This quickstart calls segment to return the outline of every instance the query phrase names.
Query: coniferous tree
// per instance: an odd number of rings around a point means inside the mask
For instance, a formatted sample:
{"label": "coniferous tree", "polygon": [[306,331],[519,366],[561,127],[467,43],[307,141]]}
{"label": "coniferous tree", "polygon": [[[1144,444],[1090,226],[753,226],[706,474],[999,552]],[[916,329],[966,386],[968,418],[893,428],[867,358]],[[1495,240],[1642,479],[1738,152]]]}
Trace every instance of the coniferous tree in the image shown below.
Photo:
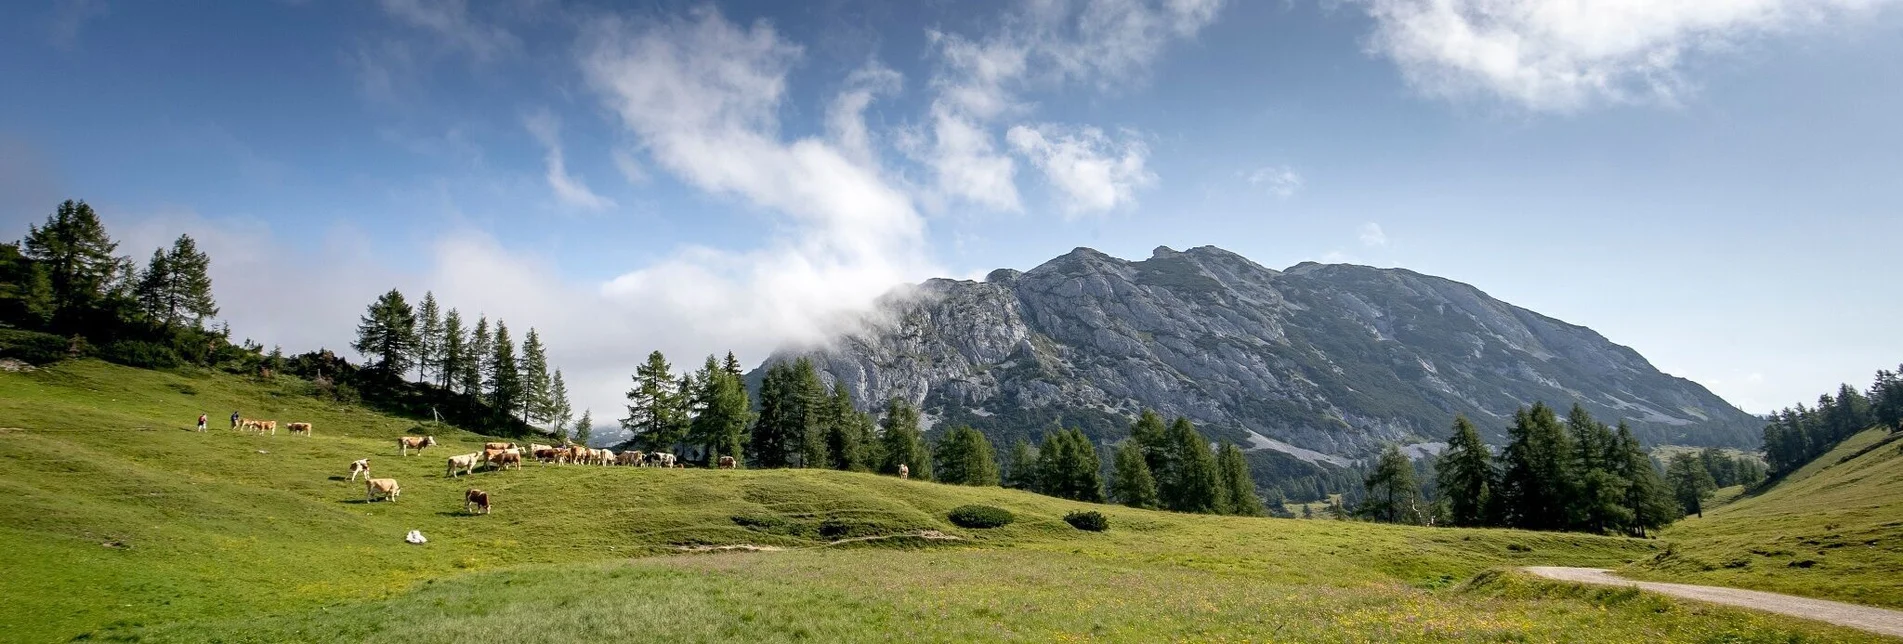
{"label": "coniferous tree", "polygon": [[1037,487],[1039,478],[1036,465],[1036,457],[1029,443],[1021,437],[1014,442],[1007,464],[1006,487],[1023,490],[1033,490]]}
{"label": "coniferous tree", "polygon": [[444,317],[438,342],[440,349],[439,380],[438,385],[445,391],[451,390],[452,385],[459,383],[462,375],[473,360],[469,354],[469,341],[460,313],[452,307]]}
{"label": "coniferous tree", "polygon": [[526,335],[522,346],[521,373],[523,394],[522,407],[522,418],[525,423],[549,420],[552,411],[551,378],[545,348],[536,329],[532,327]]}
{"label": "coniferous tree", "polygon": [[744,372],[734,353],[730,350],[726,355],[721,367],[724,371],[735,378],[744,382]]}
{"label": "coniferous tree", "polygon": [[1162,417],[1151,409],[1144,409],[1131,427],[1131,440],[1136,444],[1153,476],[1157,477],[1159,483],[1173,472],[1172,456],[1174,452],[1169,441],[1168,430]]}
{"label": "coniferous tree", "polygon": [[900,465],[909,467],[909,477],[921,480],[933,480],[929,452],[920,429],[917,409],[905,400],[895,398],[889,403],[886,414],[881,422],[881,442],[884,460],[880,468],[881,473],[896,474]]}
{"label": "coniferous tree", "polygon": [[1568,416],[1567,427],[1573,440],[1575,456],[1572,470],[1578,478],[1574,486],[1573,507],[1568,514],[1574,528],[1594,532],[1602,532],[1619,528],[1631,520],[1626,503],[1626,488],[1630,483],[1613,471],[1621,452],[1611,429],[1593,418],[1581,405],[1575,404]]}
{"label": "coniferous tree", "polygon": [[1186,418],[1179,417],[1172,422],[1167,431],[1165,448],[1169,450],[1166,457],[1167,468],[1157,475],[1160,499],[1165,508],[1179,512],[1212,513],[1222,509],[1221,490],[1222,486],[1214,456],[1207,441]]}
{"label": "coniferous tree", "polygon": [[933,451],[936,462],[934,472],[936,480],[950,484],[974,486],[998,486],[999,478],[995,451],[987,438],[979,431],[968,426],[957,426],[946,433]]}
{"label": "coniferous tree", "polygon": [[[705,377],[697,381],[700,388],[700,413],[691,420],[689,442],[704,447],[710,461],[720,455],[732,456],[742,461],[747,429],[752,417],[751,403],[747,390],[738,377],[720,368],[706,370]],[[709,365],[714,364],[711,355],[708,360]]]}
{"label": "coniferous tree", "polygon": [[871,463],[867,461],[864,441],[868,433],[869,418],[854,406],[850,393],[842,381],[835,380],[821,417],[826,437],[827,460],[830,467],[845,471],[857,471],[870,469]]}
{"label": "coniferous tree", "polygon": [[1480,438],[1476,429],[1464,416],[1456,416],[1452,435],[1445,450],[1441,452],[1437,469],[1438,485],[1441,497],[1447,500],[1449,519],[1454,526],[1471,527],[1492,525],[1491,501],[1497,484],[1490,451]]}
{"label": "coniferous tree", "polygon": [[169,327],[168,291],[171,280],[171,270],[167,253],[161,248],[154,251],[139,279],[135,291],[135,297],[140,313],[149,321],[156,324]]}
{"label": "coniferous tree", "polygon": [[209,272],[210,260],[206,254],[198,250],[194,241],[187,235],[181,235],[169,250],[157,249],[134,285],[133,296],[139,311],[152,323],[168,330],[177,329],[189,322],[192,328],[202,328],[204,319],[216,315],[218,310],[213,297]]}
{"label": "coniferous tree", "polygon": [[1624,528],[1628,535],[1644,537],[1647,530],[1663,527],[1682,515],[1666,484],[1626,423],[1621,421],[1615,438],[1619,446],[1620,456],[1616,472],[1626,483],[1626,503],[1628,520]]}
{"label": "coniferous tree", "polygon": [[566,435],[566,430],[572,418],[572,406],[569,400],[569,395],[561,372],[558,368],[550,378],[550,385],[548,399],[547,420],[551,434],[558,437]]}
{"label": "coniferous tree", "polygon": [[1154,508],[1158,506],[1158,495],[1156,481],[1144,458],[1142,450],[1134,439],[1121,442],[1114,456],[1111,498],[1123,505],[1140,508]]}
{"label": "coniferous tree", "polygon": [[263,366],[273,375],[283,373],[288,364],[280,346],[274,345],[272,351],[263,359]]}
{"label": "coniferous tree", "polygon": [[1227,514],[1249,516],[1260,516],[1266,511],[1261,497],[1257,491],[1242,450],[1236,445],[1225,442],[1219,452],[1217,460],[1219,475],[1222,485],[1221,497],[1226,503],[1221,512]]}
{"label": "coniferous tree", "polygon": [[118,244],[112,241],[93,209],[83,201],[67,200],[41,226],[31,226],[21,245],[25,256],[45,269],[54,327],[64,330],[76,330],[103,306],[116,277],[123,274],[123,263],[115,254]]}
{"label": "coniferous tree", "polygon": [[393,288],[370,305],[357,330],[357,339],[351,346],[368,358],[374,358],[374,370],[385,378],[395,380],[405,373],[416,358],[415,313],[399,291]]}
{"label": "coniferous tree", "polygon": [[1899,372],[1903,372],[1903,365],[1899,365],[1898,371],[1879,370],[1871,390],[1870,399],[1872,421],[1894,432],[1903,431],[1903,377],[1899,377]]}
{"label": "coniferous tree", "polygon": [[417,363],[419,380],[426,383],[432,382],[431,374],[440,372],[444,363],[445,340],[444,340],[442,312],[432,291],[426,291],[425,296],[417,308]]}
{"label": "coniferous tree", "polygon": [[1416,523],[1418,518],[1415,510],[1419,505],[1419,491],[1412,464],[1395,445],[1387,445],[1365,481],[1366,497],[1357,507],[1362,515],[1387,523]]}
{"label": "coniferous tree", "polygon": [[1509,429],[1509,442],[1501,458],[1504,465],[1499,494],[1503,520],[1508,526],[1538,530],[1560,530],[1570,525],[1570,512],[1572,507],[1575,451],[1567,434],[1551,408],[1536,402],[1531,408],[1522,408],[1516,412],[1514,425]]}
{"label": "coniferous tree", "polygon": [[1039,492],[1048,495],[1090,502],[1102,502],[1104,498],[1099,459],[1095,446],[1081,430],[1073,428],[1047,431],[1043,445],[1038,451],[1038,469],[1040,476]]}
{"label": "coniferous tree", "polygon": [[652,451],[670,450],[685,439],[686,424],[680,409],[682,404],[679,398],[678,385],[672,374],[672,368],[659,350],[650,353],[646,362],[638,367],[633,379],[635,385],[626,393],[628,417],[621,420],[623,427],[633,433],[643,446]]}
{"label": "coniferous tree", "polygon": [[505,323],[499,319],[495,324],[492,345],[489,386],[489,401],[495,413],[502,419],[513,419],[525,402],[525,394],[513,343]]}
{"label": "coniferous tree", "polygon": [[772,468],[787,467],[792,461],[789,448],[793,443],[790,430],[802,419],[799,403],[789,388],[790,365],[781,363],[768,366],[760,387],[760,407],[750,438],[750,448],[755,462],[762,467]]}
{"label": "coniferous tree", "polygon": [[1685,515],[1695,514],[1702,517],[1702,503],[1716,487],[1708,472],[1694,455],[1685,452],[1674,457],[1671,461],[1666,474],[1666,479]]}
{"label": "coniferous tree", "polygon": [[827,446],[826,408],[828,404],[825,385],[810,360],[806,358],[800,358],[794,362],[789,383],[799,403],[801,414],[795,435],[797,439],[795,446],[798,457],[797,466],[807,468],[825,468],[829,464]]}
{"label": "coniferous tree", "polygon": [[42,328],[51,321],[54,308],[51,284],[45,266],[28,258],[22,251],[20,243],[0,243],[0,321],[29,328]]}
{"label": "coniferous tree", "polygon": [[466,354],[469,359],[463,366],[463,371],[459,376],[465,393],[473,399],[486,399],[485,383],[490,373],[493,354],[493,344],[488,321],[486,316],[480,316],[468,342]]}
{"label": "coniferous tree", "polygon": [[591,410],[584,410],[584,413],[574,427],[573,432],[573,442],[582,445],[587,445],[592,437],[592,431],[593,423]]}

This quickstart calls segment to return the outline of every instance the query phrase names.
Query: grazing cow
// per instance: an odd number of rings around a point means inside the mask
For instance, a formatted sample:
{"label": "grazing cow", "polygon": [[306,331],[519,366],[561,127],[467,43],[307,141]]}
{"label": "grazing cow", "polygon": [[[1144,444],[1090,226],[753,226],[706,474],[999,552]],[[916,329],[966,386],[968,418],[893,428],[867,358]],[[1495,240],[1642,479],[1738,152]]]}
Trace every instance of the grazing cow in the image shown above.
{"label": "grazing cow", "polygon": [[904,464],[898,464],[898,476],[902,479],[909,479],[909,468]]}
{"label": "grazing cow", "polygon": [[500,450],[513,449],[517,448],[517,444],[510,442],[487,442],[483,445],[485,450]]}
{"label": "grazing cow", "polygon": [[604,466],[614,465],[616,462],[617,454],[611,450],[607,449],[596,450],[598,464]]}
{"label": "grazing cow", "polygon": [[566,462],[577,464],[586,464],[590,450],[585,447],[572,445],[566,448]]}
{"label": "grazing cow", "polygon": [[642,462],[645,456],[643,452],[636,450],[629,450],[619,454],[617,458],[618,464],[626,466],[627,465],[639,466]]}
{"label": "grazing cow", "polygon": [[373,502],[379,495],[390,501],[395,502],[400,494],[400,487],[396,479],[384,478],[370,478],[366,477],[366,502]]}
{"label": "grazing cow", "polygon": [[552,447],[544,446],[531,452],[532,456],[537,460],[544,463],[558,462],[566,450]]}
{"label": "grazing cow", "polygon": [[446,477],[455,477],[459,471],[464,474],[473,473],[474,469],[484,455],[477,453],[471,453],[463,455],[448,457],[446,467]]}
{"label": "grazing cow", "polygon": [[242,431],[250,431],[260,429],[262,421],[256,419],[242,418],[235,422],[233,428]]}
{"label": "grazing cow", "polygon": [[405,436],[398,439],[400,454],[406,456],[408,451],[413,449],[420,453],[424,448],[437,445],[432,436],[419,437]]}
{"label": "grazing cow", "polygon": [[349,480],[354,481],[359,474],[363,474],[367,477],[369,465],[369,459],[365,458],[352,462],[349,467]]}
{"label": "grazing cow", "polygon": [[302,433],[309,437],[312,432],[312,427],[310,423],[306,422],[294,422],[287,425],[288,431],[293,434]]}
{"label": "grazing cow", "polygon": [[515,469],[521,470],[522,464],[522,457],[518,451],[510,450],[504,450],[506,451],[496,452],[490,460],[491,466],[500,469],[508,469],[508,465],[514,465]]}
{"label": "grazing cow", "polygon": [[492,468],[497,467],[501,458],[506,455],[515,455],[515,462],[520,463],[520,457],[521,453],[519,448],[509,448],[507,449],[485,449],[481,456],[481,460],[485,463],[489,464]]}
{"label": "grazing cow", "polygon": [[720,469],[735,469],[737,465],[736,459],[732,456],[719,456],[717,464]]}
{"label": "grazing cow", "polygon": [[465,512],[473,513],[472,508],[479,509],[481,514],[489,514],[491,507],[491,501],[490,494],[485,491],[473,488],[466,491],[465,498]]}
{"label": "grazing cow", "polygon": [[674,454],[657,452],[648,455],[649,460],[657,466],[664,468],[672,468],[676,466],[677,459]]}
{"label": "grazing cow", "polygon": [[260,421],[260,433],[267,431],[274,436],[277,425],[277,421],[273,420],[267,420],[263,421]]}

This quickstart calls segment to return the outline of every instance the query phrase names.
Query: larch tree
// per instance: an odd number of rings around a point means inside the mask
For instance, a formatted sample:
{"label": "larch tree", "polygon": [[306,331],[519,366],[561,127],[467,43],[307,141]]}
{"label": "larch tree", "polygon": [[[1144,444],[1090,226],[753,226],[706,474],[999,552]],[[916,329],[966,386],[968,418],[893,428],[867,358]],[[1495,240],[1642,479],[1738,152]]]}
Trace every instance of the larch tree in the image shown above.
{"label": "larch tree", "polygon": [[1008,459],[1005,484],[1012,489],[1030,490],[1035,489],[1039,480],[1036,464],[1036,457],[1029,443],[1022,438],[1018,438],[1014,443]]}
{"label": "larch tree", "polygon": [[1665,526],[1683,515],[1670,490],[1626,423],[1621,421],[1615,436],[1620,455],[1615,472],[1626,482],[1625,503],[1629,519],[1624,531],[1633,536],[1644,537],[1647,531]]}
{"label": "larch tree", "polygon": [[1670,486],[1685,515],[1697,515],[1702,517],[1702,502],[1717,488],[1709,473],[1693,454],[1683,453],[1674,457],[1669,464],[1666,475],[1666,480]]}
{"label": "larch tree", "polygon": [[525,337],[522,347],[521,370],[523,395],[522,406],[522,418],[525,423],[547,422],[552,412],[551,385],[551,376],[545,348],[536,329],[531,327]]}
{"label": "larch tree", "polygon": [[513,343],[505,323],[498,319],[491,342],[492,346],[489,386],[490,403],[496,413],[503,419],[513,419],[524,403],[525,394]]}
{"label": "larch tree", "polygon": [[1179,417],[1172,422],[1167,431],[1166,440],[1168,469],[1158,476],[1160,498],[1165,508],[1181,512],[1214,513],[1222,508],[1221,492],[1222,488],[1215,459],[1208,442],[1194,427],[1188,419]]}
{"label": "larch tree", "polygon": [[1447,501],[1450,521],[1456,527],[1475,527],[1492,525],[1494,516],[1491,510],[1492,500],[1497,483],[1491,453],[1480,437],[1474,425],[1463,416],[1456,416],[1448,446],[1438,457],[1437,477],[1440,497]]}
{"label": "larch tree", "polygon": [[1417,519],[1413,510],[1419,505],[1419,488],[1414,476],[1414,468],[1405,455],[1395,445],[1389,445],[1383,451],[1374,468],[1365,480],[1366,497],[1357,509],[1366,516],[1388,523],[1415,523]]}
{"label": "larch tree", "polygon": [[1226,514],[1246,516],[1259,516],[1265,514],[1265,507],[1252,478],[1244,454],[1238,446],[1225,442],[1218,453],[1217,462],[1222,488],[1221,497],[1226,503],[1222,511]]}
{"label": "larch tree", "polygon": [[747,430],[752,419],[752,404],[748,393],[740,378],[722,369],[712,369],[699,382],[700,413],[691,420],[689,442],[703,446],[711,465],[718,456],[732,456],[739,460],[744,460],[743,450],[746,443]]}
{"label": "larch tree", "polygon": [[374,361],[373,370],[385,378],[392,380],[400,379],[415,359],[417,342],[415,331],[415,313],[398,290],[392,289],[370,304],[357,329],[357,338],[351,347]]}
{"label": "larch tree", "polygon": [[922,480],[932,480],[931,459],[920,428],[918,411],[908,401],[893,398],[881,423],[881,442],[885,459],[880,468],[881,473],[896,474],[901,464],[908,468],[910,477]]}
{"label": "larch tree", "polygon": [[463,365],[463,371],[459,374],[465,393],[473,399],[486,400],[485,383],[489,377],[493,355],[492,340],[489,323],[485,315],[480,317],[472,332],[467,348],[468,361]]}
{"label": "larch tree", "polygon": [[1099,460],[1094,443],[1079,429],[1055,429],[1046,433],[1044,442],[1038,453],[1039,493],[1088,502],[1102,502],[1104,497]]}
{"label": "larch tree", "polygon": [[418,380],[427,383],[432,382],[431,375],[440,371],[444,362],[445,342],[443,336],[444,322],[439,304],[431,291],[426,291],[425,296],[417,308],[417,331],[418,341],[417,356]]}
{"label": "larch tree", "polygon": [[866,416],[855,407],[852,398],[843,381],[836,380],[823,410],[822,422],[824,426],[828,465],[836,470],[853,471],[871,469],[865,457],[864,429]]}
{"label": "larch tree", "polygon": [[1536,530],[1560,530],[1569,527],[1575,479],[1574,469],[1575,455],[1571,440],[1552,409],[1543,403],[1536,403],[1531,407],[1518,410],[1509,433],[1509,442],[1502,455],[1503,469],[1499,492],[1503,520],[1508,526]]}
{"label": "larch tree", "polygon": [[646,362],[638,366],[633,378],[634,386],[626,393],[628,417],[622,419],[622,426],[634,434],[643,446],[650,450],[669,450],[684,440],[686,427],[681,411],[678,384],[672,374],[672,367],[659,350],[650,353]]}
{"label": "larch tree", "polygon": [[973,486],[997,486],[999,481],[995,450],[984,434],[969,426],[959,426],[953,428],[944,435],[933,452],[937,460],[934,471],[938,481],[950,484]]}
{"label": "larch tree", "polygon": [[585,410],[583,414],[574,427],[572,434],[572,442],[586,446],[592,438],[592,433],[593,423],[591,410]]}
{"label": "larch tree", "polygon": [[562,373],[558,368],[550,378],[546,421],[549,425],[550,434],[558,438],[566,435],[568,424],[573,420],[572,407]]}
{"label": "larch tree", "polygon": [[1157,485],[1140,448],[1134,440],[1126,440],[1121,443],[1115,452],[1111,485],[1111,496],[1113,500],[1127,506],[1139,508],[1154,508],[1158,506]]}
{"label": "larch tree", "polygon": [[94,210],[85,201],[64,201],[41,226],[31,226],[21,245],[25,256],[45,268],[53,311],[52,320],[56,328],[70,329],[83,322],[107,298],[114,279],[123,271],[122,261],[115,255],[117,243],[112,241]]}
{"label": "larch tree", "polygon": [[466,367],[470,362],[468,332],[458,311],[452,307],[444,317],[438,341],[440,348],[439,354],[441,358],[438,368],[438,386],[445,391],[450,391],[452,386],[458,382]]}

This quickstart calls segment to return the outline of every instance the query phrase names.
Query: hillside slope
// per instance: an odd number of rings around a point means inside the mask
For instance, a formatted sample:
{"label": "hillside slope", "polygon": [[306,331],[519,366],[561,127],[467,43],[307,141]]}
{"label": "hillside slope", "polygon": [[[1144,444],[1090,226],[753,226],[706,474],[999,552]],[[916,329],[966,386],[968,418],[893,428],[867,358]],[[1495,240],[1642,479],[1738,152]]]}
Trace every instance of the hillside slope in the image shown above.
{"label": "hillside slope", "polygon": [[[1180,515],[1083,504],[996,488],[969,488],[829,471],[721,471],[553,466],[444,479],[442,458],[474,447],[482,437],[446,428],[435,433],[444,446],[405,459],[394,455],[393,437],[417,429],[411,423],[309,398],[294,379],[263,383],[217,374],[181,375],[77,361],[29,373],[0,373],[0,596],[0,641],[375,641],[878,640],[929,623],[911,638],[929,641],[1091,638],[1142,641],[1221,638],[1322,640],[1559,639],[1580,631],[1650,641],[1808,637],[1825,641],[1863,641],[1859,634],[1772,617],[1668,602],[1631,593],[1582,591],[1495,575],[1455,589],[1486,569],[1535,564],[1606,566],[1650,556],[1656,543],[1628,539],[1491,530],[1443,530],[1355,523]],[[189,431],[191,417],[234,408],[253,415],[314,422],[314,437]],[[369,455],[377,475],[401,480],[400,502],[362,503],[362,487],[342,481],[346,462]],[[994,504],[1018,514],[1019,522],[993,531],[962,530],[944,521],[948,509],[966,503]],[[1061,522],[1062,514],[1085,506],[1110,515],[1109,533],[1081,533]],[[460,511],[460,492],[470,485],[496,494],[495,514],[468,517]],[[684,546],[741,544],[784,551],[678,556]],[[401,542],[412,528],[431,538],[423,547]],[[959,541],[906,537],[935,530]]]}
{"label": "hillside slope", "polygon": [[1745,496],[1669,527],[1660,537],[1671,544],[1669,551],[1626,568],[1636,577],[1730,586],[1803,595],[1903,609],[1903,439],[1881,428],[1860,433],[1760,493]]}
{"label": "hillside slope", "polygon": [[1161,247],[1146,261],[1126,261],[1083,247],[1023,273],[1000,268],[982,282],[938,279],[887,297],[861,330],[842,336],[822,350],[784,350],[767,364],[809,356],[822,372],[847,383],[861,407],[881,407],[893,397],[908,399],[942,422],[970,424],[1007,441],[1060,418],[1103,440],[1119,438],[1136,412],[1146,407],[1194,419],[1209,432],[1251,447],[1283,450],[1313,460],[1364,456],[1388,442],[1442,441],[1456,412],[1472,416],[1495,443],[1517,407],[1541,400],[1563,409],[1578,401],[1599,418],[1627,420],[1648,444],[1755,446],[1760,423],[1695,383],[1661,373],[1640,355],[1593,332],[1492,298],[1472,286],[1404,270],[1306,263],[1278,272],[1226,251],[1206,246],[1180,252]]}

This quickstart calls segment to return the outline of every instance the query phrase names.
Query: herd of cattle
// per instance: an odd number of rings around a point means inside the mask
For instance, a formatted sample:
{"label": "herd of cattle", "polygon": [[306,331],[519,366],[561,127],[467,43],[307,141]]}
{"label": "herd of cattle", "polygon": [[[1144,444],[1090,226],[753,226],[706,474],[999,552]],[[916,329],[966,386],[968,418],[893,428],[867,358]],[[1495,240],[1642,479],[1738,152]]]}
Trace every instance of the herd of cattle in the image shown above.
{"label": "herd of cattle", "polygon": [[[673,453],[632,450],[618,453],[607,449],[592,449],[580,445],[566,444],[558,446],[530,443],[526,450],[512,442],[485,442],[482,451],[447,457],[445,478],[474,473],[479,467],[494,470],[521,469],[525,455],[543,464],[610,465],[645,467],[680,468],[685,467]],[[360,474],[365,479],[366,503],[382,499],[395,502],[402,491],[397,479],[371,477],[369,457],[350,462],[348,480],[354,482]],[[400,456],[408,456],[412,452],[420,453],[426,448],[438,445],[433,436],[404,436],[396,439]],[[465,511],[487,514],[491,506],[489,492],[472,488],[465,492]],[[274,434],[278,421],[240,418],[234,414],[232,429]],[[313,426],[305,421],[286,424],[290,433],[311,435]],[[738,464],[733,456],[720,456],[717,461],[717,468],[732,469]]]}

